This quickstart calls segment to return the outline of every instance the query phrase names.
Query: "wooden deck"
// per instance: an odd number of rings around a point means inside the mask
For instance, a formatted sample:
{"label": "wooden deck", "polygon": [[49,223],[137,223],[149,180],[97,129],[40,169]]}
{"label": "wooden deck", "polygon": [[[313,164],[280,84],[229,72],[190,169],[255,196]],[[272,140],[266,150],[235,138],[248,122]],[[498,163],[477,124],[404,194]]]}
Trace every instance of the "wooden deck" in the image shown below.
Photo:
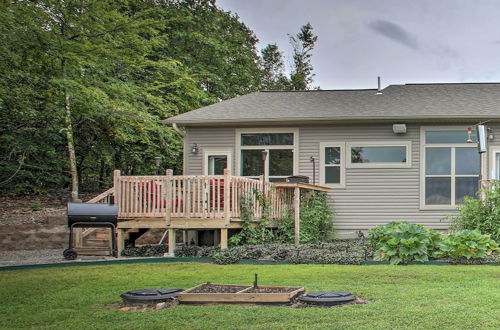
{"label": "wooden deck", "polygon": [[95,203],[110,203],[113,199],[118,208],[118,251],[122,250],[125,230],[147,228],[163,228],[168,230],[169,248],[172,252],[175,242],[175,230],[200,229],[220,229],[221,248],[227,248],[227,230],[241,228],[241,208],[242,198],[250,199],[253,210],[254,220],[256,224],[262,216],[263,209],[259,202],[256,192],[260,192],[270,199],[271,203],[269,209],[270,219],[279,220],[283,215],[293,213],[295,218],[295,233],[297,243],[300,230],[300,196],[302,191],[328,191],[330,188],[302,183],[273,183],[241,177],[233,176],[226,169],[223,175],[199,176],[172,176],[172,170],[167,170],[166,175],[146,176],[122,176],[119,170],[114,170],[114,186],[88,202]]}

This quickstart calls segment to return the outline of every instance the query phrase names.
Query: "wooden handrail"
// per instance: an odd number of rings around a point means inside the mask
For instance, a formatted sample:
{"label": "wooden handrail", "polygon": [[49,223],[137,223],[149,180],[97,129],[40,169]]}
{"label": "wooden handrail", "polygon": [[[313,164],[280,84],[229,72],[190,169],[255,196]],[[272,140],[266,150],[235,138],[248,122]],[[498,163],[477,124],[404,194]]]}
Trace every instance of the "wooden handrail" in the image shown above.
{"label": "wooden handrail", "polygon": [[86,202],[89,203],[109,203],[110,199],[110,196],[114,195],[114,187],[113,187],[93,198]]}
{"label": "wooden handrail", "polygon": [[277,189],[273,183],[230,175],[230,171],[225,171],[225,175],[184,175],[176,176],[170,175],[140,176],[122,176],[115,171],[114,186],[115,202],[119,208],[119,217],[124,219],[131,218],[163,218],[167,223],[173,218],[225,219],[227,226],[232,218],[240,218],[241,197],[247,196],[253,200],[255,218],[261,218],[262,211],[254,191],[261,191],[271,198],[271,216],[277,218],[281,217],[286,208],[283,204],[293,202],[290,198],[281,198],[282,193],[288,190],[281,188]]}

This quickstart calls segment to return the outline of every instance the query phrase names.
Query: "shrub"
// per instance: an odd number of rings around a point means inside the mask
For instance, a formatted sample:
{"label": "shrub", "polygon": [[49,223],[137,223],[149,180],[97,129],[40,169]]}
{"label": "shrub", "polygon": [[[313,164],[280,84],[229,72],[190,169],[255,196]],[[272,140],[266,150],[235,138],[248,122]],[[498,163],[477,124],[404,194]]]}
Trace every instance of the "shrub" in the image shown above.
{"label": "shrub", "polygon": [[182,246],[175,249],[175,255],[178,257],[212,257],[214,253],[215,253],[221,250],[218,246]]}
{"label": "shrub", "polygon": [[32,211],[38,211],[42,210],[43,206],[42,202],[38,200],[33,200],[28,203],[28,208]]}
{"label": "shrub", "polygon": [[370,253],[368,243],[364,240],[339,240],[332,243],[320,243],[293,245],[291,244],[275,244],[253,245],[237,246],[215,253],[213,257],[215,263],[224,264],[233,263],[237,262],[241,259],[260,259],[280,261],[285,260],[291,263],[302,264],[314,263],[331,264],[362,264],[366,258]]}
{"label": "shrub", "polygon": [[421,225],[413,224],[405,222],[392,222],[385,225],[376,227],[369,231],[369,239],[375,250],[374,257],[375,260],[388,260],[392,264],[406,264],[413,261],[423,262],[428,261],[430,257],[436,257],[440,255],[439,244],[441,240],[441,235],[437,232],[431,229],[425,228]]}
{"label": "shrub", "polygon": [[191,246],[184,245],[181,247],[176,248],[175,252],[175,256],[178,257],[198,257],[198,255],[202,249],[202,247],[193,245]]}
{"label": "shrub", "polygon": [[272,201],[271,197],[264,195],[261,191],[254,191],[255,197],[261,207],[261,217],[255,227],[254,224],[254,205],[252,196],[243,196],[241,199],[240,208],[242,224],[242,228],[239,233],[230,237],[228,242],[232,245],[257,244],[271,243],[274,239],[274,232],[269,228],[269,223],[271,219],[271,209]]}
{"label": "shrub", "polygon": [[214,253],[212,258],[214,263],[222,265],[233,264],[237,263],[239,262],[241,258],[240,251],[237,249],[232,248],[234,249],[227,249],[219,251],[215,253]]}
{"label": "shrub", "polygon": [[164,256],[162,254],[167,253],[168,249],[166,245],[143,245],[145,246],[135,247],[129,247],[125,248],[122,252],[122,256],[139,257]]}
{"label": "shrub", "polygon": [[[327,199],[327,195],[324,193],[312,193],[303,197],[301,202],[300,217],[300,243],[324,242],[329,241],[333,238],[334,230],[332,220],[334,216],[334,213],[328,204]],[[292,214],[288,214],[278,221],[278,240],[285,243],[290,243],[294,241],[294,218]]]}
{"label": "shrub", "polygon": [[473,230],[477,229],[484,234],[490,234],[493,239],[498,242],[500,241],[500,182],[492,182],[488,188],[481,191],[484,197],[482,200],[469,197],[465,198],[463,203],[459,208],[459,216],[451,217],[452,225],[452,229],[458,230],[465,229]]}
{"label": "shrub", "polygon": [[449,234],[445,240],[441,244],[442,251],[448,256],[455,259],[466,258],[467,260],[472,259],[484,258],[493,252],[498,250],[498,245],[488,234],[483,234],[478,230],[462,230],[455,233]]}

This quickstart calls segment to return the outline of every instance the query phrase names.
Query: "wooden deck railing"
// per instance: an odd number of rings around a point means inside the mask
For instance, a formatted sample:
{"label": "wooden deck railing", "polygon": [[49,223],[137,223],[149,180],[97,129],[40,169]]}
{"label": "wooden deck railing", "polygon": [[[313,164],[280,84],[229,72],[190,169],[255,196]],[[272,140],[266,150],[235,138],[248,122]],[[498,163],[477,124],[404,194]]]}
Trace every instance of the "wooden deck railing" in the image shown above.
{"label": "wooden deck railing", "polygon": [[[119,171],[115,171],[113,192],[115,196],[115,201],[119,209],[119,217],[123,219],[142,218],[225,219],[228,223],[231,218],[241,218],[241,201],[243,197],[249,198],[254,209],[254,217],[258,219],[262,216],[262,208],[255,192],[259,191],[270,198],[271,204],[269,209],[271,218],[280,218],[287,209],[291,207],[293,201],[292,192],[286,193],[288,189],[278,188],[272,183],[240,177],[231,176],[227,170],[224,175],[196,176],[173,176],[171,170],[168,170],[166,175],[150,176],[121,176]],[[95,198],[102,202],[110,194],[110,189],[107,196],[105,192]]]}

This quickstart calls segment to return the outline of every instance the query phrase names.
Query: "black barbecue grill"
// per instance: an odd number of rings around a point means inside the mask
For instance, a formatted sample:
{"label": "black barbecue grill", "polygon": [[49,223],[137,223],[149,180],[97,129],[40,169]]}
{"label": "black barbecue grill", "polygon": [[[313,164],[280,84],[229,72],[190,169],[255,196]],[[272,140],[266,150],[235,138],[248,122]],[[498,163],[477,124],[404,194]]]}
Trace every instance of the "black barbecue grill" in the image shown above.
{"label": "black barbecue grill", "polygon": [[116,242],[115,238],[116,226],[118,218],[118,209],[116,205],[112,204],[88,203],[68,203],[67,207],[68,227],[70,228],[69,243],[69,247],[63,253],[64,258],[68,260],[73,260],[77,258],[77,253],[73,248],[73,228],[80,227],[90,227],[92,228],[107,227],[111,228],[112,232],[112,244],[111,251],[112,255],[116,256]]}

